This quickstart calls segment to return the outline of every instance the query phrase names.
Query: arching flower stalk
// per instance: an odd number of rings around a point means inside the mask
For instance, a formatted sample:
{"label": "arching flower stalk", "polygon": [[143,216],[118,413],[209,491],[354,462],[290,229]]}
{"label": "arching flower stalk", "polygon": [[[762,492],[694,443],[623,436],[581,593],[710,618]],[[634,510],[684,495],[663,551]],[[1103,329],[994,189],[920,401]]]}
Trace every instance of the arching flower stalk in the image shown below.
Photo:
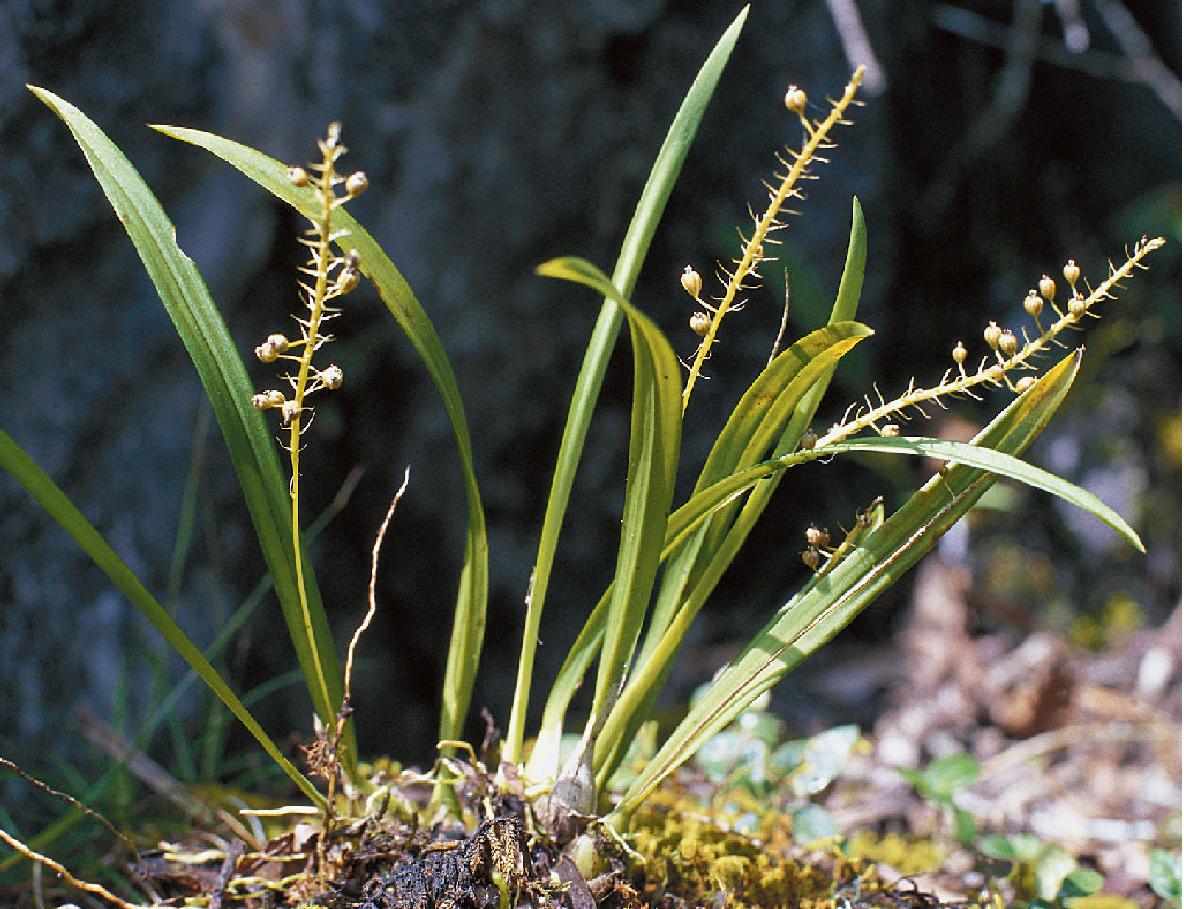
{"label": "arching flower stalk", "polygon": [[[1034,322],[1035,336],[1030,336],[1027,328],[1021,328],[1022,346],[1014,332],[991,321],[982,334],[990,352],[980,360],[977,369],[968,372],[964,365],[970,353],[960,340],[951,352],[956,367],[947,370],[938,385],[917,389],[912,379],[906,392],[892,401],[884,401],[877,389],[878,405],[866,395],[862,404],[852,404],[843,418],[809,446],[821,449],[870,428],[882,436],[892,437],[900,435],[900,422],[910,420],[910,410],[929,417],[922,405],[931,402],[943,407],[942,398],[964,396],[978,399],[975,389],[985,385],[1004,386],[1019,395],[1035,384],[1037,368],[1033,361],[1052,345],[1063,346],[1057,337],[1069,329],[1077,329],[1086,318],[1098,318],[1095,310],[1103,301],[1114,298],[1112,292],[1137,269],[1146,269],[1142,262],[1147,255],[1164,245],[1164,238],[1143,237],[1134,246],[1121,266],[1109,262],[1109,276],[1093,289],[1083,282],[1080,267],[1070,258],[1062,271],[1070,289],[1064,309],[1056,302],[1056,283],[1047,274],[1040,279],[1039,290],[1031,289],[1024,301],[1024,309]],[[1059,317],[1046,328],[1041,325],[1040,316],[1046,301]],[[1012,372],[1027,373],[1013,381]],[[1087,294],[1078,289],[1078,283],[1084,283]]]}
{"label": "arching flower stalk", "polygon": [[788,148],[776,157],[784,170],[773,174],[778,183],[763,182],[769,194],[768,206],[762,216],[753,215],[754,228],[750,236],[741,235],[742,244],[739,258],[732,260],[732,268],[719,264],[717,275],[725,290],[713,306],[701,298],[702,279],[689,265],[681,278],[682,286],[702,309],[691,316],[690,325],[693,331],[702,338],[690,367],[683,393],[683,406],[685,410],[704,363],[709,358],[723,317],[730,311],[740,309],[745,301],[736,301],[739,293],[759,287],[759,266],[772,258],[765,255],[765,244],[779,243],[771,235],[787,226],[781,218],[790,200],[804,198],[800,183],[814,178],[809,169],[813,162],[827,163],[827,159],[818,153],[835,147],[829,136],[836,126],[850,124],[843,116],[852,104],[858,104],[855,97],[865,71],[862,66],[856,70],[839,100],[832,102],[830,111],[823,120],[811,120],[806,113],[807,103],[806,92],[795,86],[790,86],[785,98],[786,109],[799,116],[806,138],[800,150]]}

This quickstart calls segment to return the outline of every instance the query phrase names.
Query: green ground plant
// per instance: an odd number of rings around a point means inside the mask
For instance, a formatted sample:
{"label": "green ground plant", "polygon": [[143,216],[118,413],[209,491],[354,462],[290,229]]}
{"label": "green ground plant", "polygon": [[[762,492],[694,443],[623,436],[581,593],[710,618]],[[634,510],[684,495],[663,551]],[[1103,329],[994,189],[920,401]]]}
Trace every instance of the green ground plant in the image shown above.
{"label": "green ground plant", "polygon": [[[515,691],[500,755],[502,786],[521,785],[543,828],[556,840],[570,840],[593,823],[627,836],[634,815],[665,779],[912,567],[1000,476],[1058,495],[1094,514],[1141,551],[1143,543],[1122,517],[1091,494],[1019,458],[1060,406],[1076,375],[1082,352],[1073,350],[1042,373],[1037,361],[1097,313],[1163,240],[1142,238],[1093,285],[1071,259],[1064,267],[1065,294],[1048,275],[1023,299],[1024,327],[986,326],[981,356],[958,342],[948,371],[933,386],[916,383],[889,401],[877,391],[848,407],[825,431],[814,430],[828,385],[842,357],[874,333],[855,319],[867,256],[867,227],[855,199],[847,256],[829,322],[774,353],[738,402],[698,471],[691,497],[675,507],[682,430],[698,380],[714,352],[722,321],[761,286],[761,265],[774,261],[778,233],[858,104],[860,69],[836,100],[818,106],[792,85],[783,103],[802,128],[802,145],[779,152],[764,211],[754,214],[733,261],[717,267],[720,291],[708,298],[699,272],[689,265],[679,283],[695,304],[689,324],[700,340],[684,371],[672,345],[632,294],[648,248],[710,97],[745,22],[745,10],[719,40],[685,97],[654,163],[611,275],[579,258],[556,258],[539,266],[538,274],[590,287],[604,299],[577,378],[547,503],[528,597]],[[255,392],[244,362],[193,262],[178,248],[169,218],[129,161],[81,111],[44,88],[30,88],[68,126],[127,232],[196,367],[234,464],[320,730],[309,766],[328,783],[321,789],[287,758],[212,664],[70,500],[7,433],[0,431],[0,464],[32,494],[181,655],[326,820],[358,811],[372,788],[353,745],[348,688],[311,559],[301,509],[301,463],[315,413],[309,399],[349,380],[324,354],[327,321],[342,315],[343,297],[367,279],[410,340],[441,395],[461,458],[468,526],[443,687],[434,809],[442,817],[464,811],[451,793],[484,635],[489,556],[485,520],[460,389],[432,322],[393,262],[344,205],[367,186],[363,172],[340,173],[341,127],[331,125],[311,166],[291,166],[225,138],[180,126],[155,129],[221,158],[309,219],[297,338],[275,331],[254,348],[257,360],[284,366],[287,388]],[[854,524],[841,538],[811,526],[800,555],[813,575],[714,679],[678,726],[611,799],[609,784],[650,715],[691,625],[743,545],[786,472],[858,451],[939,458],[945,465],[901,505],[851,503]],[[541,699],[534,681],[534,658],[554,559],[590,421],[621,326],[627,325],[633,356],[633,390],[621,534],[611,586],[593,604],[558,676]],[[970,444],[902,434],[905,422],[952,398],[980,398],[991,391],[1009,397],[999,413]],[[596,666],[588,715],[570,719],[572,697]],[[263,411],[278,411],[286,476]],[[532,699],[543,704],[541,724],[527,737]]]}

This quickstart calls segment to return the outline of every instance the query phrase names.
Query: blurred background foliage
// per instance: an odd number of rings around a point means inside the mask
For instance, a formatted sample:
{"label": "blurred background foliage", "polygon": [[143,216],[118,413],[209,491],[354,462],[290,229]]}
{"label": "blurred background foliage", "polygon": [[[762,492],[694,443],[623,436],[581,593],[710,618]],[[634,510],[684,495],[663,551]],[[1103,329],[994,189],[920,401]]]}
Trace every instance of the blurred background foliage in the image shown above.
{"label": "blurred background foliage", "polygon": [[[294,305],[299,221],[225,165],[144,128],[156,121],[210,129],[292,162],[308,157],[328,120],[342,119],[350,166],[366,169],[373,189],[352,207],[405,273],[439,330],[465,395],[491,533],[490,629],[475,702],[506,719],[526,588],[566,404],[597,306],[588,294],[534,278],[533,265],[556,254],[578,254],[610,267],[651,161],[688,83],[738,4],[645,0],[418,2],[275,0],[13,0],[0,6],[0,298],[6,314],[0,380],[2,424],[53,475],[201,645],[210,642],[264,573],[227,459],[186,358],[125,237],[63,126],[25,91],[24,82],[43,84],[83,108],[113,137],[156,190],[246,354]],[[1144,232],[1170,239],[1085,340],[1089,353],[1072,397],[1030,458],[1095,491],[1140,530],[1150,551],[1143,559],[1091,518],[1009,484],[942,545],[945,556],[972,565],[983,627],[1061,630],[1082,646],[1103,647],[1125,628],[1161,622],[1178,603],[1180,584],[1180,4],[1169,2],[995,0],[901,3],[884,0],[759,0],[697,138],[633,298],[666,329],[683,355],[694,351],[680,271],[730,257],[777,148],[799,133],[780,100],[792,80],[815,100],[838,93],[856,62],[871,65],[864,100],[779,248],[789,270],[792,337],[824,321],[843,261],[852,194],[861,196],[872,240],[861,317],[880,332],[841,370],[824,419],[878,384],[886,392],[940,376],[958,339],[977,352],[988,318],[1019,329],[1026,290],[1073,256],[1093,282]],[[380,570],[380,617],[364,642],[355,688],[363,750],[429,761],[465,515],[458,467],[444,412],[417,360],[372,291],[352,296],[333,356],[346,372],[345,388],[320,402],[305,464],[308,516],[328,508],[343,484],[358,480],[353,496],[315,545],[323,593],[340,642],[361,619],[372,535],[407,463],[413,474]],[[102,720],[186,781],[250,785],[264,761],[196,686],[152,735],[145,723],[183,669],[152,631],[8,477],[0,477],[0,752],[82,796],[109,764],[95,745]],[[894,508],[925,473],[921,465],[873,458],[808,468],[781,485],[780,496],[701,618],[668,700],[684,700],[805,578],[799,555],[806,525],[845,526],[878,493]],[[612,572],[624,477],[630,372],[623,344],[610,372],[558,558],[538,660],[547,681]],[[781,317],[784,269],[777,263],[743,315],[731,320],[689,413],[685,463],[699,464],[731,404],[764,363]],[[266,596],[220,661],[273,735],[309,732],[310,714],[275,601]],[[780,687],[774,704],[798,726],[875,719],[874,697],[832,709],[798,698],[811,664]],[[909,594],[888,594],[838,640],[872,661],[889,646]],[[28,833],[54,812],[5,780],[0,818]],[[940,413],[925,434],[965,436],[1006,402],[1001,393],[984,404]],[[145,792],[116,773],[109,790],[125,808]]]}

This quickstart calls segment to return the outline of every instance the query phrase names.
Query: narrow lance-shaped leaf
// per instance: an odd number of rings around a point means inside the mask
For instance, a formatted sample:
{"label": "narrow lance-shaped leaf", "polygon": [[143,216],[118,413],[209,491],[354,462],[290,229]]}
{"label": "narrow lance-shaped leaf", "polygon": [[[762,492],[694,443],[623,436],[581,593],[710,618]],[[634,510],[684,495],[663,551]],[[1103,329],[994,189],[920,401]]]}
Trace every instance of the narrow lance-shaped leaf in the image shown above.
{"label": "narrow lance-shaped leaf", "polygon": [[99,533],[53,481],[7,433],[0,429],[0,466],[24,487],[152,624],[258,741],[267,753],[300,788],[304,795],[318,805],[324,805],[324,800],[309,780],[295,768],[274,743],[202,653]]}
{"label": "narrow lance-shaped leaf", "polygon": [[[638,662],[645,663],[657,647],[681,603],[695,612],[705,601],[735,557],[770,500],[780,480],[780,473],[758,483],[745,500],[738,518],[739,494],[721,508],[713,505],[710,523],[700,527],[671,552]],[[755,401],[766,401],[772,389],[757,386],[775,385],[775,373],[766,367],[737,407],[695,485],[699,490],[728,471],[751,465],[766,454],[769,429],[782,434],[773,452],[773,457],[793,451],[815,413],[834,371],[832,366],[798,402],[786,424],[783,411],[758,408],[761,419],[758,429],[746,417]],[[529,767],[531,779],[543,779],[554,773],[567,707],[593,657],[603,632],[604,606],[598,604],[574,643],[549,694],[539,734]],[[828,325],[833,326],[854,318],[861,291],[867,255],[867,228],[858,198],[852,199],[852,221],[847,256]],[[665,681],[664,675],[653,684],[644,704],[630,707],[629,698],[615,709],[633,711],[630,729],[647,715]],[[601,774],[611,772],[614,759],[602,751]]]}
{"label": "narrow lance-shaped leaf", "polygon": [[628,667],[639,635],[661,557],[667,519],[673,495],[678,462],[682,418],[680,373],[677,358],[662,333],[646,316],[630,304],[606,276],[589,263],[576,257],[551,260],[537,268],[540,275],[560,278],[589,286],[613,300],[628,319],[634,356],[634,381],[628,468],[620,542],[590,724],[606,709]]}
{"label": "narrow lance-shaped leaf", "polygon": [[[546,507],[535,564],[530,602],[523,635],[523,645],[504,754],[509,761],[520,759],[533,670],[534,653],[557,545],[591,417],[623,316],[611,299],[606,297],[587,347],[570,405]],[[746,5],[726,30],[697,74],[671,125],[644,186],[612,274],[612,282],[627,298],[631,293],[659,221],[706,108],[743,27],[749,10]],[[558,758],[558,737],[550,744],[535,745],[531,765],[555,763]]]}
{"label": "narrow lance-shaped leaf", "polygon": [[[838,632],[883,591],[914,565],[993,483],[997,474],[958,462],[929,480],[909,501],[842,561],[835,570],[788,602],[719,677],[631,785],[609,821],[620,826],[657,785],[700,747],[705,740],[731,722],[750,702]],[[1008,407],[974,441],[980,447],[1013,455],[1021,453],[1045,426],[1071,386],[1079,361],[1079,352],[1067,357]],[[960,448],[959,460],[967,454]]]}
{"label": "narrow lance-shaped leaf", "polygon": [[[724,478],[731,472],[755,462],[772,446],[804,394],[847,353],[872,331],[865,326],[850,321],[816,331],[787,349],[766,368],[741,399],[706,462],[697,488],[710,487],[711,481]],[[719,576],[712,576],[710,584],[694,583],[692,597],[686,596],[687,562],[692,562],[713,520],[726,519],[735,498],[722,497],[704,507],[714,512],[700,528],[672,537],[682,542],[668,564],[646,642],[637,661],[637,669],[617,701],[597,743],[594,767],[602,783],[607,781],[650,711],[677,653],[682,640]],[[682,575],[667,588],[666,579],[681,571]],[[662,600],[673,590],[678,598]]]}
{"label": "narrow lance-shaped leaf", "polygon": [[[315,640],[307,639],[297,592],[292,554],[287,486],[280,471],[274,443],[259,414],[251,406],[252,387],[242,361],[194,263],[177,246],[174,227],[153,194],[121,151],[78,109],[47,90],[31,86],[31,90],[64,121],[74,135],[100,185],[128,233],[197,370],[225,440],[284,613],[285,619],[316,711],[325,723],[330,723],[340,704],[342,686],[335,649],[311,567],[305,555],[304,575]],[[326,679],[315,671],[314,646]]]}
{"label": "narrow lance-shaped leaf", "polygon": [[[488,544],[484,513],[474,469],[470,434],[456,378],[431,321],[401,273],[375,239],[343,208],[333,212],[333,228],[347,232],[338,241],[341,248],[358,250],[362,272],[373,281],[381,297],[422,360],[442,398],[451,423],[462,467],[468,517],[464,554],[446,670],[439,733],[441,740],[461,737],[476,674],[484,634],[488,585]],[[181,127],[157,126],[158,131],[209,151],[241,171],[244,175],[306,216],[316,216],[319,204],[311,190],[295,187],[287,178],[287,166],[252,148],[206,132]]]}

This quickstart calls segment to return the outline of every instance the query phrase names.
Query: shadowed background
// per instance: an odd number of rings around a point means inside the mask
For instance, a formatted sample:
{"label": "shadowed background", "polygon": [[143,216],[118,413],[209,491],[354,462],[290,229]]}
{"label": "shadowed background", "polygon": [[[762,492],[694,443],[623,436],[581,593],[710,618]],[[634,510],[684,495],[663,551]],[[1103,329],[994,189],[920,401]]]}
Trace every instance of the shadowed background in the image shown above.
{"label": "shadowed background", "polygon": [[[264,572],[223,446],[203,407],[200,387],[136,256],[63,125],[23,88],[40,83],[84,109],[127,152],[176,222],[180,246],[196,260],[244,355],[268,333],[290,325],[302,224],[290,211],[217,160],[145,129],[149,121],[204,127],[294,163],[311,157],[328,120],[343,121],[348,167],[366,169],[372,189],[350,207],[402,269],[439,331],[465,398],[490,530],[491,592],[487,646],[474,700],[503,724],[508,714],[525,591],[569,395],[599,303],[589,292],[533,277],[534,265],[556,254],[580,254],[609,270],[653,157],[685,91],[737,4],[605,1],[584,3],[124,2],[10,3],[0,6],[0,338],[0,418],[204,646]],[[879,331],[841,370],[821,417],[828,422],[877,382],[885,393],[940,377],[959,338],[977,355],[988,318],[1019,328],[1026,290],[1074,256],[1092,282],[1143,232],[1170,238],[1092,332],[1079,385],[1030,458],[1095,491],[1141,531],[1150,552],[1139,558],[1093,519],[1014,487],[971,521],[970,553],[952,553],[975,567],[985,626],[1052,627],[1099,647],[1114,623],[1159,623],[1178,602],[1180,534],[1179,285],[1179,4],[1095,0],[933,3],[757,2],[688,158],[633,297],[687,356],[695,349],[679,273],[733,256],[748,204],[761,207],[774,149],[800,137],[781,100],[789,81],[805,87],[817,117],[860,62],[872,65],[859,108],[778,247],[791,278],[790,340],[825,321],[845,252],[852,194],[865,207],[872,244],[860,317]],[[327,507],[350,475],[364,467],[351,499],[314,547],[321,587],[341,644],[363,615],[371,538],[407,463],[412,483],[392,527],[380,573],[379,618],[362,645],[354,689],[363,750],[430,761],[465,514],[458,464],[444,411],[416,356],[370,288],[351,296],[328,357],[345,369],[345,388],[319,400],[305,460],[306,520]],[[153,631],[12,481],[0,476],[0,750],[47,774],[92,773],[96,752],[78,739],[76,708],[85,707],[135,741],[147,711],[183,670]],[[792,475],[699,621],[672,685],[671,705],[684,701],[803,581],[802,532],[810,522],[844,527],[878,493],[894,508],[923,474],[921,465],[870,457]],[[624,479],[631,372],[622,339],[589,438],[545,613],[537,677],[546,684],[612,572]],[[732,319],[689,409],[684,464],[695,472],[732,404],[765,362],[782,314],[782,264]],[[275,599],[266,598],[221,661],[240,693],[284,676],[253,708],[272,735],[308,734],[310,712]],[[196,689],[178,705],[177,725],[140,744],[184,779],[224,776],[226,755],[262,760]],[[875,718],[875,690],[812,683],[812,663],[777,689],[777,707],[799,728]],[[831,651],[858,665],[884,651],[908,584],[871,607]],[[209,729],[204,766],[186,767],[178,744]],[[1008,400],[998,392],[984,406],[955,409],[958,420],[985,421]],[[274,369],[248,364],[260,387],[274,384]],[[946,415],[924,433],[964,431]]]}

